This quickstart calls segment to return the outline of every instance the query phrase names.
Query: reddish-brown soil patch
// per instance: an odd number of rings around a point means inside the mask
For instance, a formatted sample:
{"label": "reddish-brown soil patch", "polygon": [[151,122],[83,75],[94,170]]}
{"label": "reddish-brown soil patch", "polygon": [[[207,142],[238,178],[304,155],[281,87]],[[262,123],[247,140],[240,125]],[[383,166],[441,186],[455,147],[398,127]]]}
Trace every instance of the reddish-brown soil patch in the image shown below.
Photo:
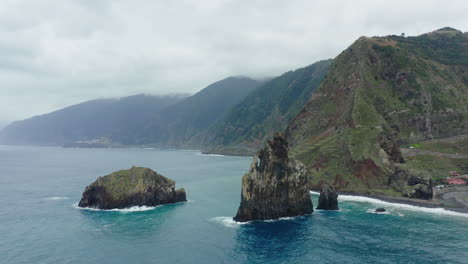
{"label": "reddish-brown soil patch", "polygon": [[369,186],[369,180],[375,179],[377,177],[382,173],[380,167],[378,167],[372,159],[365,159],[367,160],[362,160],[358,162],[357,163],[354,171],[353,176],[362,180]]}

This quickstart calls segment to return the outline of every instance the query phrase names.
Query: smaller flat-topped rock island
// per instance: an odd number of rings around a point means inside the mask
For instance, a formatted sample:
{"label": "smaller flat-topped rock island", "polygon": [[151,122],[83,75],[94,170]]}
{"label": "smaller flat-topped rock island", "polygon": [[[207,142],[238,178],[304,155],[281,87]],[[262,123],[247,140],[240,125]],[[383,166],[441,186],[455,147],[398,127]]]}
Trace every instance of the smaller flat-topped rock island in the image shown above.
{"label": "smaller flat-topped rock island", "polygon": [[154,206],[174,203],[186,201],[186,194],[183,188],[175,190],[175,181],[167,178],[148,168],[138,167],[134,166],[127,170],[120,170],[105,176],[100,177],[94,182],[85,188],[83,195],[78,205],[80,207],[84,207],[100,209],[120,209],[135,206]]}
{"label": "smaller flat-topped rock island", "polygon": [[256,154],[249,170],[243,177],[242,184],[241,203],[234,220],[240,222],[277,219],[283,217],[291,217],[313,213],[313,207],[308,188],[307,181],[307,171],[304,165],[300,162],[294,159],[288,157],[288,143],[282,134],[276,134],[272,140],[268,140],[265,147]]}

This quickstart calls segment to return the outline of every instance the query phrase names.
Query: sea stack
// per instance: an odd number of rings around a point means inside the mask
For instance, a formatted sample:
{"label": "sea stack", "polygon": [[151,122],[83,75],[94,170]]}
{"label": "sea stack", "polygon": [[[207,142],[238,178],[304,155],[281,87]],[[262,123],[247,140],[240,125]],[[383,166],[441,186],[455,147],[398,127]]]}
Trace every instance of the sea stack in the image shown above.
{"label": "sea stack", "polygon": [[276,219],[283,217],[290,217],[313,213],[313,206],[307,186],[307,171],[305,166],[300,162],[294,159],[288,157],[288,144],[285,138],[282,134],[276,134],[272,140],[268,140],[265,147],[258,152],[255,156],[248,172],[243,176],[242,183],[241,201],[240,206],[234,220],[240,222]]}
{"label": "sea stack", "polygon": [[338,195],[335,189],[332,185],[326,184],[324,184],[321,189],[320,192],[317,209],[326,210],[339,210],[338,205]]}
{"label": "sea stack", "polygon": [[127,170],[122,170],[114,172],[106,176],[100,177],[94,182],[85,188],[83,195],[79,203],[79,207],[87,207],[101,209],[126,208],[133,206],[154,206],[179,202],[186,201],[186,194],[183,188],[175,190],[175,182],[163,176],[148,168],[138,167],[134,166]]}

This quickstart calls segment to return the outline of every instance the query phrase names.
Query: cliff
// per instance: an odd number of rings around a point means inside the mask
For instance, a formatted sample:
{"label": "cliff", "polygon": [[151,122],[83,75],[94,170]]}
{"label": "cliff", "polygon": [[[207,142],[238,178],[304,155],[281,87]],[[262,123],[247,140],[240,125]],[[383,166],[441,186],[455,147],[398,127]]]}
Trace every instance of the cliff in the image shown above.
{"label": "cliff", "polygon": [[242,177],[242,189],[240,206],[234,220],[241,222],[259,220],[277,219],[283,217],[289,217],[313,213],[313,208],[307,184],[306,168],[302,163],[294,159],[288,158],[288,145],[285,138],[279,134],[274,136],[273,140],[267,141],[266,146],[256,154],[249,171]]}
{"label": "cliff", "polygon": [[317,189],[325,183],[333,184],[338,190],[358,193],[379,194],[431,199],[432,194],[432,173],[438,165],[434,158],[427,159],[404,156],[400,150],[401,145],[415,143],[436,138],[441,138],[468,133],[468,47],[468,35],[457,30],[444,28],[430,33],[415,37],[403,37],[393,36],[368,38],[363,36],[339,55],[333,62],[328,75],[306,105],[287,127],[286,134],[291,145],[292,155],[303,162],[308,168],[310,175],[309,184],[311,188]]}

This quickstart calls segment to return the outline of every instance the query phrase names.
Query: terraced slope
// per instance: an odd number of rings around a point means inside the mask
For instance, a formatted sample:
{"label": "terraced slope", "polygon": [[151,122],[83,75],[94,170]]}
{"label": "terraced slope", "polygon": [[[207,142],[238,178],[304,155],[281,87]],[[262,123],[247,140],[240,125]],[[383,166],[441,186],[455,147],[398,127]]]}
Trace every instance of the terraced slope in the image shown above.
{"label": "terraced slope", "polygon": [[[401,144],[409,144],[431,139],[446,137],[468,133],[468,34],[451,28],[444,28],[421,36],[407,38],[394,36],[366,38],[361,37],[334,60],[327,77],[305,106],[288,126],[286,133],[295,156],[306,164],[310,173],[311,188],[317,188],[323,183],[330,183],[336,186],[339,190],[363,193],[377,193],[412,196],[421,183],[431,186],[429,169],[434,165],[428,162],[423,166],[416,167],[411,163],[407,163],[399,148]],[[416,183],[410,179],[418,179]]]}

